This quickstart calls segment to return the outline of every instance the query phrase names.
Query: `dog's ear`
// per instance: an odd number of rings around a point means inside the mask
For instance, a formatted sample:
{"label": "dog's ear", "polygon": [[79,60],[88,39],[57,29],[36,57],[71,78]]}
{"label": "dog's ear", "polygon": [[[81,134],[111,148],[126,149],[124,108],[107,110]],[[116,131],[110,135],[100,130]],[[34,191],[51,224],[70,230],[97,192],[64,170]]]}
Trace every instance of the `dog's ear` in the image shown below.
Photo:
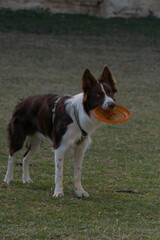
{"label": "dog's ear", "polygon": [[97,83],[97,81],[88,68],[86,68],[82,77],[82,89],[85,94]]}
{"label": "dog's ear", "polygon": [[114,93],[117,92],[117,89],[115,85],[116,85],[116,82],[113,76],[112,75],[112,74],[107,65],[106,65],[103,70],[102,74],[100,75],[99,82],[107,82],[111,87]]}

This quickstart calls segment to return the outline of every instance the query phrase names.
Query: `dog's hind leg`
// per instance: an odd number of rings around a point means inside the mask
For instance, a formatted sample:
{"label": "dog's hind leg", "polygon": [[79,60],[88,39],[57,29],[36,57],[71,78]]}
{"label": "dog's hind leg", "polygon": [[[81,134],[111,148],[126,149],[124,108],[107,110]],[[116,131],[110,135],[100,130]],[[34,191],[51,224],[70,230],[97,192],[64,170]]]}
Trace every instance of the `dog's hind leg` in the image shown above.
{"label": "dog's hind leg", "polygon": [[29,170],[29,163],[32,156],[37,152],[38,152],[38,151],[40,147],[41,142],[42,144],[42,138],[40,137],[36,134],[31,137],[30,138],[30,144],[28,148],[28,150],[25,154],[23,160],[23,172],[22,179],[23,183],[33,183],[33,182],[30,177]]}
{"label": "dog's hind leg", "polygon": [[33,182],[30,177],[29,170],[29,165],[30,159],[33,154],[30,149],[25,153],[23,160],[23,169],[22,182],[25,183],[33,183]]}
{"label": "dog's hind leg", "polygon": [[[8,126],[8,141],[10,153],[8,162],[8,166],[7,171],[4,180],[8,185],[12,180],[13,182],[14,172],[14,160],[15,156],[23,147],[23,146],[26,136],[24,133],[22,128],[20,124],[19,128],[18,130],[17,124],[13,122],[11,125],[11,122]],[[13,123],[13,127],[12,125]]]}
{"label": "dog's hind leg", "polygon": [[8,166],[7,170],[4,180],[4,183],[5,181],[8,185],[12,180],[13,182],[13,177],[14,177],[13,173],[14,167],[14,160],[15,154],[11,155],[13,156],[9,155]]}

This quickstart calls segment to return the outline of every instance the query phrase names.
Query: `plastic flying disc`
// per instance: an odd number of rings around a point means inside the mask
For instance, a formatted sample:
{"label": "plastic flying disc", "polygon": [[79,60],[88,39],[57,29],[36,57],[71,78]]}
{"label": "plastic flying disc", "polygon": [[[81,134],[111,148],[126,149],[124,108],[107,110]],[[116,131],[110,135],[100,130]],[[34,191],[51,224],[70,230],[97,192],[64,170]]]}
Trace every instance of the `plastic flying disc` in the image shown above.
{"label": "plastic flying disc", "polygon": [[94,113],[97,119],[99,119],[101,121],[109,123],[121,123],[129,120],[131,116],[131,114],[129,110],[122,106],[118,105],[116,105],[114,109],[110,110],[105,110],[100,107],[99,106],[95,108]]}

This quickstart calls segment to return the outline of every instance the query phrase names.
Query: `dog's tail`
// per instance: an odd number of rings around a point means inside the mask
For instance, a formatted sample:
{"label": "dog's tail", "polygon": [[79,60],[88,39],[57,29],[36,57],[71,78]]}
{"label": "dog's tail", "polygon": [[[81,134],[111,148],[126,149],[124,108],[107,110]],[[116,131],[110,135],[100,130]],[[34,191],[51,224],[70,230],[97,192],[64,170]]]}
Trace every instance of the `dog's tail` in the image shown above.
{"label": "dog's tail", "polygon": [[8,144],[11,157],[15,152],[16,152],[20,150],[23,146],[24,142],[26,138],[25,124],[26,114],[26,110],[24,107],[23,100],[21,100],[16,106],[11,119],[9,123],[7,128],[8,136]]}

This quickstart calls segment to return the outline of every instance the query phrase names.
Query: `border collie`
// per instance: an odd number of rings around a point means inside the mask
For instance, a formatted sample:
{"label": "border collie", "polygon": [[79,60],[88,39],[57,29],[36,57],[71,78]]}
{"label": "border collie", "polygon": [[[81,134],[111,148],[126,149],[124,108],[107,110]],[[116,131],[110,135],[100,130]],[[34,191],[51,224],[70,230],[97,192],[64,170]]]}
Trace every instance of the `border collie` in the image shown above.
{"label": "border collie", "polygon": [[94,116],[94,109],[99,106],[106,110],[113,109],[115,106],[114,94],[117,90],[115,85],[116,83],[109,68],[105,66],[102,73],[98,79],[94,77],[88,68],[84,72],[82,79],[82,88],[83,92],[73,96],[68,96],[49,94],[31,96],[20,101],[15,108],[11,119],[8,125],[8,142],[10,154],[9,156],[8,167],[4,180],[8,185],[13,179],[14,156],[25,146],[28,151],[24,154],[23,163],[23,174],[22,179],[23,183],[32,183],[29,172],[29,162],[34,153],[39,149],[44,137],[48,138],[51,143],[52,144],[55,156],[55,184],[54,197],[63,196],[63,169],[64,155],[67,150],[72,149],[74,150],[74,182],[75,192],[78,197],[88,197],[89,195],[83,188],[81,182],[81,178],[82,162],[84,154],[91,141],[90,135],[101,122]]}

